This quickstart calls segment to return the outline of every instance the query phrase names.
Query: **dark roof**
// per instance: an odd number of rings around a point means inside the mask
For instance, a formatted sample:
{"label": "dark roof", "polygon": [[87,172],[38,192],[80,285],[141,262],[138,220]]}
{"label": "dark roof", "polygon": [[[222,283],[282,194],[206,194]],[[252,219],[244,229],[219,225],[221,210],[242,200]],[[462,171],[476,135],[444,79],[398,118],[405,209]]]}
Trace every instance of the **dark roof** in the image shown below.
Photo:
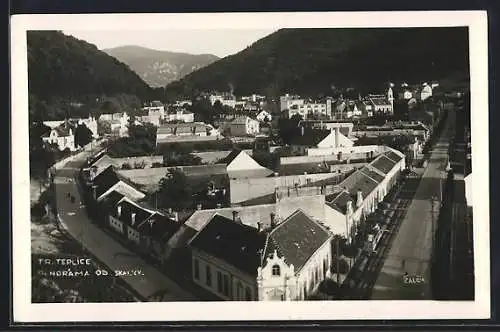
{"label": "dark roof", "polygon": [[378,182],[381,182],[384,178],[384,176],[374,170],[370,169],[371,168],[364,166],[360,171]]}
{"label": "dark roof", "polygon": [[306,263],[313,255],[330,237],[330,233],[316,222],[299,209],[286,219],[273,230],[270,233],[267,241],[263,258],[264,263],[266,258],[272,257],[275,250],[279,256],[284,258],[287,264],[293,264],[296,273],[299,272]]}
{"label": "dark roof", "polygon": [[111,192],[105,197],[101,203],[102,204],[108,209],[111,209],[115,207],[117,203],[125,197],[123,194],[113,190],[112,192]]}
{"label": "dark roof", "polygon": [[395,162],[390,159],[389,159],[384,155],[380,155],[376,160],[371,163],[371,165],[381,171],[385,174],[388,174],[390,170],[394,167],[395,163]]}
{"label": "dark roof", "polygon": [[332,199],[331,197],[327,197],[328,202],[326,204],[331,207],[344,214],[346,213],[347,202],[350,201],[354,202],[354,197],[352,197],[350,193],[346,191],[342,191],[342,192]]}
{"label": "dark roof", "polygon": [[154,214],[137,226],[137,229],[142,235],[152,237],[153,239],[160,240],[164,241],[169,239],[180,227],[180,223],[163,215],[158,213],[154,213]]}
{"label": "dark roof", "polygon": [[110,165],[103,171],[97,176],[95,177],[93,181],[93,185],[97,186],[96,189],[96,196],[99,197],[107,191],[114,185],[119,182],[119,179],[116,173],[111,165]]}
{"label": "dark roof", "polygon": [[403,157],[399,155],[392,151],[388,151],[384,153],[384,155],[395,162],[398,162],[403,159]]}
{"label": "dark roof", "polygon": [[290,144],[295,145],[311,147],[315,147],[332,132],[330,130],[316,129],[310,129],[304,128],[304,135],[299,134],[292,137]]}
{"label": "dark roof", "polygon": [[266,240],[266,236],[264,232],[260,232],[255,228],[235,222],[231,219],[215,214],[213,217],[191,242],[190,246],[210,254],[253,276],[257,276],[257,270],[261,262],[261,255],[265,245]]}
{"label": "dark roof", "polygon": [[330,172],[330,168],[329,166],[330,164],[327,160],[326,162],[304,163],[284,164],[280,165],[279,172],[281,176],[292,175],[300,175],[306,172],[309,174],[324,173]]}
{"label": "dark roof", "polygon": [[[153,214],[143,209],[135,204],[134,204],[127,200],[122,200],[124,201],[119,202],[111,212],[111,216],[112,215],[128,225],[132,226],[137,227],[144,221],[150,217]],[[132,225],[132,215],[134,212],[136,215],[135,219],[135,223],[136,224]],[[118,218],[118,207],[121,207],[121,214]]]}
{"label": "dark roof", "polygon": [[242,150],[240,149],[233,149],[230,153],[230,154],[225,157],[222,162],[227,165],[228,165],[239,155]]}

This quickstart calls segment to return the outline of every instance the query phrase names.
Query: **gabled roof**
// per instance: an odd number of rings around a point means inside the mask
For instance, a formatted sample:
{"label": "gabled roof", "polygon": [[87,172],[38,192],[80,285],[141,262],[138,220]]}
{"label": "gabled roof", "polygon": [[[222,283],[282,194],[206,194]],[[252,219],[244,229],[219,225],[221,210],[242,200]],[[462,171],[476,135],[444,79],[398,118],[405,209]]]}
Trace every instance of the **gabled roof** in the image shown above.
{"label": "gabled roof", "polygon": [[222,161],[223,163],[227,165],[231,164],[231,162],[243,151],[240,149],[233,149]]}
{"label": "gabled roof", "polygon": [[99,197],[114,186],[114,185],[120,181],[117,174],[115,173],[114,169],[110,166],[104,170],[97,176],[94,178],[93,183],[96,187],[96,196]]}
{"label": "gabled roof", "polygon": [[330,130],[318,129],[309,129],[305,128],[303,135],[299,134],[292,137],[290,144],[293,145],[312,147],[316,146],[332,132]]}
{"label": "gabled roof", "polygon": [[95,176],[99,175],[101,172],[105,170],[111,166],[117,166],[115,160],[114,160],[106,154],[102,155],[97,161],[93,162],[90,167],[92,168],[95,167],[96,169]]}
{"label": "gabled roof", "polygon": [[330,233],[318,223],[311,218],[299,209],[272,230],[269,234],[263,257],[263,266],[267,257],[272,257],[276,250],[278,256],[283,257],[287,264],[293,264],[296,273],[300,271],[307,262],[321,246],[323,246],[331,237]]}
{"label": "gabled roof", "polygon": [[154,239],[164,241],[168,240],[180,227],[180,224],[174,220],[167,217],[159,213],[154,213],[147,219],[137,226],[137,230],[144,236],[148,236]]}
{"label": "gabled roof", "polygon": [[252,120],[254,120],[247,116],[238,116],[230,123],[233,124],[240,125],[244,125],[246,124],[248,119]]}
{"label": "gabled roof", "polygon": [[261,262],[261,257],[266,241],[266,236],[264,232],[260,232],[254,228],[235,222],[228,218],[215,214],[205,227],[193,239],[190,243],[191,247],[198,249],[224,261],[242,271],[252,276],[256,276],[258,268]]}
{"label": "gabled roof", "polygon": [[114,190],[108,194],[101,202],[107,209],[111,209],[115,207],[125,196],[122,194]]}
{"label": "gabled roof", "polygon": [[371,164],[372,166],[381,171],[385,174],[388,174],[391,169],[393,168],[397,161],[392,161],[394,160],[390,159],[385,155],[380,155],[379,157],[374,160]]}
{"label": "gabled roof", "polygon": [[[354,197],[348,192],[344,190],[344,191],[341,192],[335,197],[330,201],[326,203],[330,207],[335,209],[341,213],[344,214],[346,213],[346,208],[348,200],[349,201],[353,202],[354,201]],[[331,199],[330,196],[329,199]]]}
{"label": "gabled roof", "polygon": [[[119,202],[115,207],[110,213],[110,214],[126,224],[131,226],[137,229],[140,224],[147,219],[152,216],[153,213],[149,211],[142,208],[136,204],[132,203],[130,200],[126,199]],[[132,226],[132,216],[135,212],[135,222]],[[121,214],[122,215],[118,216],[118,207],[121,207]]]}

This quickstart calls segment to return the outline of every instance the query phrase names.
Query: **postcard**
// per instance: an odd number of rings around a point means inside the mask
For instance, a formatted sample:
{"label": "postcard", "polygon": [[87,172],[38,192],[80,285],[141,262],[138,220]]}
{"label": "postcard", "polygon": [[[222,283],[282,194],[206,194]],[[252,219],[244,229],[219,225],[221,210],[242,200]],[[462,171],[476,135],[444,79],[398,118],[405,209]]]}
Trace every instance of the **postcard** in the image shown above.
{"label": "postcard", "polygon": [[487,17],[482,11],[386,12],[18,15],[11,18],[12,97],[13,305],[15,322],[196,321],[423,319],[490,318]]}

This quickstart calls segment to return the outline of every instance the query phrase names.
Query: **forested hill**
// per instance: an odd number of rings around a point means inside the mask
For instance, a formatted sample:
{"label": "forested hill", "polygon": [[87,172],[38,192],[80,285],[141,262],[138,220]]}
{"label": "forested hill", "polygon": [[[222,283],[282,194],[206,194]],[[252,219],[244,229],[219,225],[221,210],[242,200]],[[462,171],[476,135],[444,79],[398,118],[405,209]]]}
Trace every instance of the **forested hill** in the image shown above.
{"label": "forested hill", "polygon": [[168,85],[167,95],[185,94],[198,90],[202,91],[211,90],[228,91],[229,84],[234,87],[236,95],[257,92],[271,96],[286,92],[306,94],[331,92],[332,86],[349,86],[362,90],[391,81],[419,82],[452,77],[467,78],[469,74],[468,39],[467,28],[391,28],[369,29],[360,28],[342,29],[282,29],[260,40],[237,54],[224,58],[181,79]]}
{"label": "forested hill", "polygon": [[38,100],[48,101],[56,99],[70,99],[76,102],[87,96],[98,95],[113,95],[119,93],[134,95],[142,99],[150,97],[152,90],[141,78],[126,65],[98,49],[95,45],[86,42],[64,34],[59,31],[28,31],[27,36],[29,88],[30,95]]}

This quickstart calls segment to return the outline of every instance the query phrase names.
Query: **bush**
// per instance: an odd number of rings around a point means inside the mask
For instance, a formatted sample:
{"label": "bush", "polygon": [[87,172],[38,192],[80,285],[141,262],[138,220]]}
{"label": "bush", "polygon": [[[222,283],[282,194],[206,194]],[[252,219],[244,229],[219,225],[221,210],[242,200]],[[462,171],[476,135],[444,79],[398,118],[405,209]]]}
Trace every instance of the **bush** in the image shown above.
{"label": "bush", "polygon": [[320,284],[318,288],[318,292],[325,294],[329,296],[338,296],[340,291],[340,287],[339,286],[334,280],[330,279],[324,279]]}
{"label": "bush", "polygon": [[347,261],[345,259],[341,258],[334,258],[332,261],[331,268],[331,272],[333,273],[337,273],[337,269],[338,269],[338,273],[343,274],[347,274],[349,271],[349,265]]}
{"label": "bush", "polygon": [[124,163],[121,168],[123,170],[128,170],[132,169],[131,165],[127,163]]}
{"label": "bush", "polygon": [[164,164],[159,162],[154,162],[153,164],[152,162],[151,168],[159,168],[164,167]]}

